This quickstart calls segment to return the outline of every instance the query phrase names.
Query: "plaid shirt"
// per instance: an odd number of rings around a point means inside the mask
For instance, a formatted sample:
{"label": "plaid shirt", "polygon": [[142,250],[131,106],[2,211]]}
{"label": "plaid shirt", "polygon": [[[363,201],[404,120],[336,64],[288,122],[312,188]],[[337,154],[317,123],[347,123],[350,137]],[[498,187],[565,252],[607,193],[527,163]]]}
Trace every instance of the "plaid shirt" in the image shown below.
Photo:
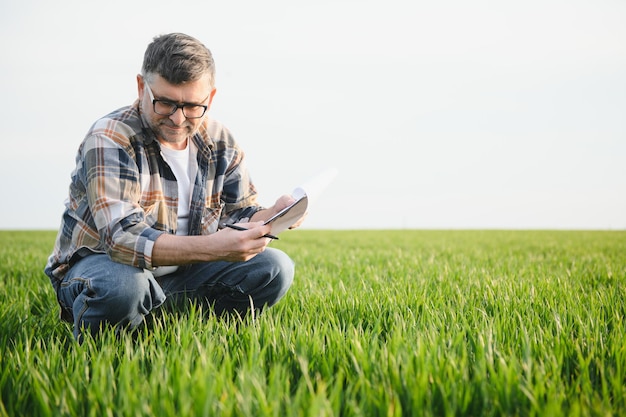
{"label": "plaid shirt", "polygon": [[[163,233],[176,233],[177,222],[178,188],[174,174],[161,155],[159,141],[143,121],[136,101],[132,106],[122,108],[97,121],[89,131],[79,148],[69,190],[69,195],[54,249],[44,270],[54,284],[58,283],[76,260],[94,253],[107,253],[114,261],[148,269],[152,268],[152,250],[156,239]],[[221,124],[206,117],[199,129],[192,139],[197,149],[198,170],[193,187],[189,217],[189,235],[209,234],[218,231],[218,224],[245,221],[261,208],[257,202],[255,188],[244,163],[244,155],[229,131]]]}

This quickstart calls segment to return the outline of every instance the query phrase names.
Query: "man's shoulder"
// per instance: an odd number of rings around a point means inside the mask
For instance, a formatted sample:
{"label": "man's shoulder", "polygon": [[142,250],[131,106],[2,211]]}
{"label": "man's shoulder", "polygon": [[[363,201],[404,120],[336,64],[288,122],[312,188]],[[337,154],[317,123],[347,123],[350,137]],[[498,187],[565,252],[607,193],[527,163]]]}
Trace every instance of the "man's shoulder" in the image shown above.
{"label": "man's shoulder", "polygon": [[235,145],[235,141],[233,136],[231,132],[225,125],[218,121],[209,117],[207,117],[200,127],[198,131],[204,140],[211,144],[225,143],[228,144]]}
{"label": "man's shoulder", "polygon": [[129,143],[135,137],[142,132],[143,127],[139,113],[134,105],[120,108],[98,119],[90,128],[87,136],[96,136],[103,135],[119,142]]}

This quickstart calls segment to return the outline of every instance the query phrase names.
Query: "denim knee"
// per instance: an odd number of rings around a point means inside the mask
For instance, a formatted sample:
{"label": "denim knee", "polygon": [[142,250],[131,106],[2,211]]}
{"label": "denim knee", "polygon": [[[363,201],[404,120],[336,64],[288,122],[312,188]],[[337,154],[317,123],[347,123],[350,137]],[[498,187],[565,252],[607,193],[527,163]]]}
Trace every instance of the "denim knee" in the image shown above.
{"label": "denim knee", "polygon": [[277,270],[277,272],[271,283],[271,286],[274,291],[274,297],[267,302],[268,306],[274,305],[276,303],[284,296],[291,286],[293,282],[295,273],[295,268],[293,260],[288,255],[281,251],[271,251],[271,257],[273,258],[273,262]]}
{"label": "denim knee", "polygon": [[279,250],[273,249],[266,249],[259,258],[257,265],[251,267],[256,269],[256,273],[249,273],[248,278],[256,278],[249,281],[257,285],[251,289],[248,285],[249,291],[243,291],[251,297],[255,305],[262,308],[263,306],[270,307],[276,304],[287,292],[293,283],[295,272],[294,262],[287,254]]}
{"label": "denim knee", "polygon": [[91,333],[96,333],[104,324],[134,328],[143,322],[143,318],[153,309],[162,304],[165,299],[163,292],[150,272],[129,266],[115,263],[96,254],[82,260],[71,269],[59,288],[58,294],[61,305],[73,316],[74,324],[74,334],[78,338],[82,327],[89,328]]}

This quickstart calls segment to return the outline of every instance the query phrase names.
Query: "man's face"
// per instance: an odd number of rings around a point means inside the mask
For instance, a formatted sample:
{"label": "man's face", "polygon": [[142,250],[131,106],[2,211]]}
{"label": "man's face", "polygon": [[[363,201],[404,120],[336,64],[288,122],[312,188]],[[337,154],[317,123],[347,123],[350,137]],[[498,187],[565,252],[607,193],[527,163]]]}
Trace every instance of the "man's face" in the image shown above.
{"label": "man's face", "polygon": [[[187,143],[187,138],[193,135],[198,129],[206,115],[206,111],[202,117],[193,118],[204,111],[203,105],[209,108],[216,90],[210,86],[208,75],[197,80],[178,85],[171,84],[159,75],[152,76],[150,83],[139,74],[137,77],[139,97],[142,111],[150,127],[154,132],[162,145],[176,149],[183,149]],[[153,100],[157,100],[157,114]],[[174,110],[172,114],[168,115],[169,109]]]}

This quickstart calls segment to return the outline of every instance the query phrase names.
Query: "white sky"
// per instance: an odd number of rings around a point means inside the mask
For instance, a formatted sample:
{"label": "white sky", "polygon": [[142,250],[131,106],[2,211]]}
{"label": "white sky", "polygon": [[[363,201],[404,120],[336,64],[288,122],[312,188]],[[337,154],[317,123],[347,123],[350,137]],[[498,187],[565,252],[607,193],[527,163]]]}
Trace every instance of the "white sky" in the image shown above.
{"label": "white sky", "polygon": [[626,3],[622,0],[439,1],[393,0],[359,1],[159,1],[3,1],[0,5],[0,148],[0,228],[58,228],[77,147],[89,127],[100,116],[132,102],[137,95],[135,80],[147,45],[155,35],[179,30],[199,38],[213,51],[217,67],[217,92],[211,115],[228,126],[246,151],[251,172],[265,205],[326,167],[337,167],[339,175],[311,209],[306,228],[489,228],[626,229]]}

